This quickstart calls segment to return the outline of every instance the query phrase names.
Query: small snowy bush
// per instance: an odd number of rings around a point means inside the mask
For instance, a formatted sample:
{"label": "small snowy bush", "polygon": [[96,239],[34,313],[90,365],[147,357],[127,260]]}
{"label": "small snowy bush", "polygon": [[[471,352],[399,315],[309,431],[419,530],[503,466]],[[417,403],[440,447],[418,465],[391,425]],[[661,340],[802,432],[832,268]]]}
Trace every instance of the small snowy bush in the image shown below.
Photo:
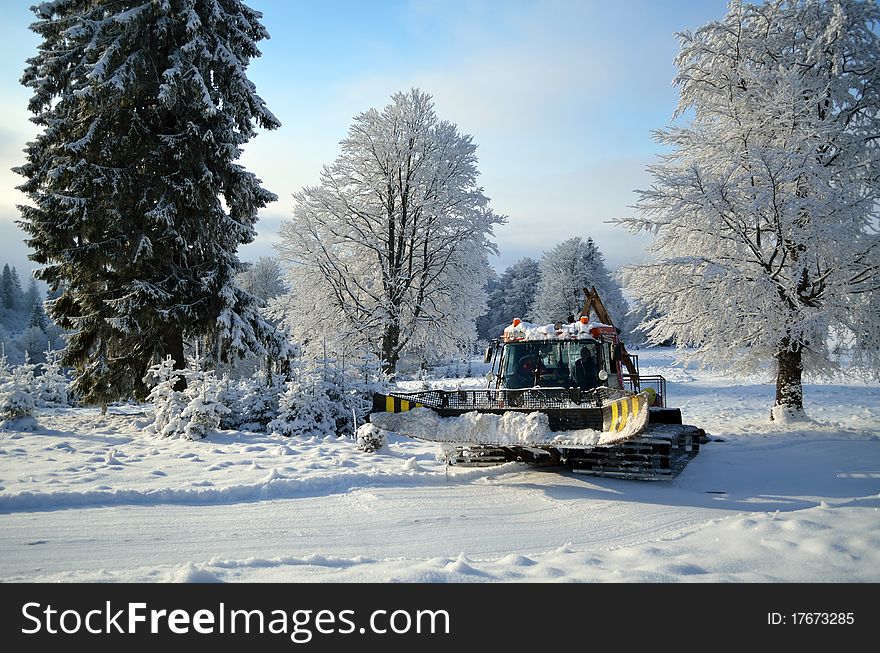
{"label": "small snowy bush", "polygon": [[[4,368],[0,388],[0,417],[7,423],[3,426],[13,426],[20,430],[27,430],[36,425],[24,422],[28,419],[33,422],[32,418],[35,408],[35,402],[33,397],[34,375],[34,365],[30,364],[27,353],[25,353],[25,363],[17,366],[9,373]],[[9,422],[21,422],[13,425]],[[5,356],[3,361],[5,365]]]}
{"label": "small snowy bush", "polygon": [[30,393],[17,388],[13,385],[8,385],[0,389],[0,417],[5,420],[10,421],[32,416],[35,408],[35,403]]}
{"label": "small snowy bush", "polygon": [[370,423],[362,424],[357,430],[356,434],[357,448],[365,452],[371,453],[379,451],[387,445],[387,433]]}

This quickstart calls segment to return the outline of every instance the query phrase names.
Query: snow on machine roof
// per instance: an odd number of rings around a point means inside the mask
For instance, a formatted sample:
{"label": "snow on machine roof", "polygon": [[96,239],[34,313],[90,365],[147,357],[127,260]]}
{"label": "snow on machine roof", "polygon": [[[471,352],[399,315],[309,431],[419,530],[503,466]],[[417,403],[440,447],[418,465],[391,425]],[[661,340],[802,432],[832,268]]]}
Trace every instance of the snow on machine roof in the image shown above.
{"label": "snow on machine roof", "polygon": [[575,340],[596,339],[602,334],[612,334],[616,333],[615,327],[599,322],[589,322],[586,317],[581,317],[578,321],[566,324],[561,323],[541,325],[523,321],[516,317],[512,324],[504,329],[502,338],[504,342],[533,341],[540,340]]}

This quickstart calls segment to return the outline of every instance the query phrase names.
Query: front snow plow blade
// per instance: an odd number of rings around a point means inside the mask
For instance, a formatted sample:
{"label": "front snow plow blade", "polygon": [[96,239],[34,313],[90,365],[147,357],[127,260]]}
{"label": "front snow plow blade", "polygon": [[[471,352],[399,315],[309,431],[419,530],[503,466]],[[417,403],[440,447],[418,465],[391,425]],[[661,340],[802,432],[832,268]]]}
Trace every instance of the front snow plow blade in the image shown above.
{"label": "front snow plow blade", "polygon": [[576,389],[479,390],[444,391],[438,390],[404,393],[374,394],[372,413],[400,413],[423,407],[429,408],[444,417],[457,417],[473,411],[485,414],[502,414],[506,412],[528,413],[539,412],[547,415],[550,431],[563,431],[589,429],[602,432],[602,444],[613,444],[634,437],[645,430],[649,417],[649,395],[644,392],[636,394],[604,388],[583,392]]}
{"label": "front snow plow blade", "polygon": [[603,445],[613,444],[624,441],[644,432],[647,426],[649,417],[649,398],[647,393],[639,393],[631,396],[617,399],[606,403],[601,407],[603,419]]}
{"label": "front snow plow blade", "polygon": [[[703,432],[695,427],[672,423],[649,425],[653,412],[649,407],[652,398],[648,392],[636,393],[602,387],[585,392],[567,388],[532,388],[520,390],[473,390],[405,392],[374,395],[371,422],[379,428],[417,439],[454,445],[453,462],[463,465],[481,466],[513,461],[555,465],[564,464],[581,473],[643,479],[672,478],[698,452]],[[668,411],[661,415],[657,412],[658,421],[675,421]]]}
{"label": "front snow plow blade", "polygon": [[643,431],[647,424],[649,399],[647,393],[635,393],[602,387],[586,391],[573,388],[533,388],[518,390],[431,390],[412,392],[396,392],[374,395],[372,413],[400,413],[423,407],[431,409],[444,417],[457,417],[470,412],[500,415],[508,412],[525,413],[538,412],[547,415],[550,431],[563,431],[589,429],[606,433],[610,443],[631,437]]}

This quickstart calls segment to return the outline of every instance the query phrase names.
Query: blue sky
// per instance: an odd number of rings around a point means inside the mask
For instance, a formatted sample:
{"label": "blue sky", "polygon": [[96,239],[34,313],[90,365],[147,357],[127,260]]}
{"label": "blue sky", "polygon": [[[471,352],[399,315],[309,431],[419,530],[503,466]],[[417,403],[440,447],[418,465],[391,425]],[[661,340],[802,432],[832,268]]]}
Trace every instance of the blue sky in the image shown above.
{"label": "blue sky", "polygon": [[[611,267],[643,260],[647,238],[633,236],[605,221],[633,213],[634,189],[649,187],[650,178],[645,169],[660,150],[650,132],[669,124],[678,96],[671,84],[678,45],[673,33],[721,18],[727,9],[725,0],[633,0],[627,3],[586,0],[250,0],[249,5],[261,11],[272,39],[261,43],[263,57],[253,61],[248,74],[283,127],[260,135],[246,147],[243,162],[280,200],[261,210],[257,241],[239,250],[245,261],[272,254],[278,226],[292,211],[291,193],[317,182],[321,167],[333,160],[354,116],[367,109],[385,107],[392,93],[415,86],[433,95],[438,115],[457,124],[461,132],[472,134],[478,146],[480,181],[496,212],[508,215],[509,222],[495,230],[500,256],[490,260],[499,271],[523,255],[539,258],[542,252],[570,236],[594,237]],[[18,84],[26,58],[33,55],[39,40],[27,29],[32,17],[27,2],[5,2],[0,37],[0,263],[8,262],[26,274],[32,267],[15,221],[23,196],[13,189],[22,180],[8,169],[23,162],[22,147],[37,132],[27,119],[28,90]]]}

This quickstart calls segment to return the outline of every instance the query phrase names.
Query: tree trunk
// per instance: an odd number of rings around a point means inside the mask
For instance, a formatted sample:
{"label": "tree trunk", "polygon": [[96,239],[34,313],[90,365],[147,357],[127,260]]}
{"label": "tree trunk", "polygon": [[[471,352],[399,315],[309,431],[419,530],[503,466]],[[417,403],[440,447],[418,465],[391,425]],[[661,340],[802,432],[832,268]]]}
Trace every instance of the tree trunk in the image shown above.
{"label": "tree trunk", "polygon": [[787,348],[787,343],[783,342],[780,350],[776,355],[778,366],[775,403],[771,419],[775,418],[780,410],[793,417],[803,416],[803,400],[802,377],[803,370],[802,355],[802,348],[796,345],[793,349]]}
{"label": "tree trunk", "polygon": [[[174,361],[174,370],[183,370],[186,366],[186,362],[182,334],[176,330],[166,332],[164,340],[165,344],[164,353],[167,356],[171,356]],[[185,390],[187,386],[185,378],[181,375],[179,375],[174,386],[174,390],[181,392]]]}
{"label": "tree trunk", "polygon": [[391,323],[386,326],[382,336],[382,369],[390,378],[394,377],[396,370],[396,365],[399,359],[399,354],[398,347],[400,339],[400,326],[396,323]]}

